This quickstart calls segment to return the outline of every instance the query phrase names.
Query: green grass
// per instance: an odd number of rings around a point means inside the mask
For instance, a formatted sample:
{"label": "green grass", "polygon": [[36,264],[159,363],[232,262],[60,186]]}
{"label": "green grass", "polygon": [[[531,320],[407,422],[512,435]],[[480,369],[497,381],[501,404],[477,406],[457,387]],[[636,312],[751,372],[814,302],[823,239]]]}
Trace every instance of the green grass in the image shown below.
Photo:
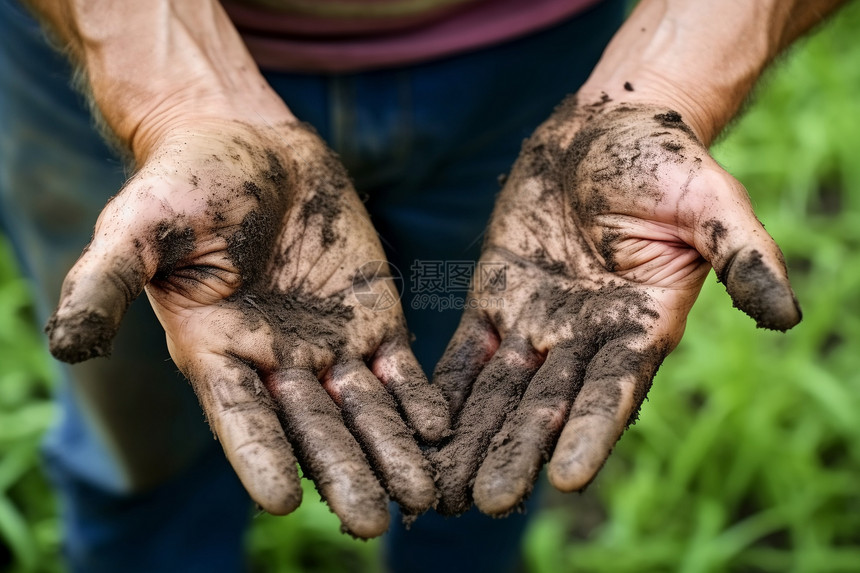
{"label": "green grass", "polygon": [[[860,58],[860,3],[854,2],[825,30],[801,45],[765,79],[754,104],[714,150],[716,158],[749,188],[758,214],[783,248],[805,317],[801,325],[785,335],[756,330],[752,321],[734,309],[721,286],[711,277],[691,315],[685,339],[662,368],[638,424],[628,431],[599,477],[584,495],[548,494],[545,508],[531,524],[523,552],[530,572],[709,572],[713,571],[846,572],[860,570],[860,326]],[[0,571],[49,572],[60,570],[58,551],[60,535],[52,496],[38,466],[37,441],[54,414],[48,395],[51,368],[32,323],[27,285],[17,276],[4,243],[0,252]],[[280,573],[314,571],[379,571],[378,542],[358,542],[338,533],[338,523],[309,487],[301,510],[288,518],[258,515],[248,538],[253,570]]]}

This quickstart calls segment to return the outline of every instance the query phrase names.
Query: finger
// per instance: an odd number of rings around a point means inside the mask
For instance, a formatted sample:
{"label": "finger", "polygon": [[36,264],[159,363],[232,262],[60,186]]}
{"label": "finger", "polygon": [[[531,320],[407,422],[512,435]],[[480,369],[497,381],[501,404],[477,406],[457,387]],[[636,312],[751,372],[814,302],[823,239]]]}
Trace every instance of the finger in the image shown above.
{"label": "finger", "polygon": [[423,514],[436,500],[436,491],[430,464],[421,452],[410,431],[398,413],[393,399],[363,363],[357,361],[349,364],[335,367],[330,378],[326,381],[325,388],[340,406],[344,422],[358,440],[372,465],[377,471],[392,499],[399,503],[407,514]]}
{"label": "finger", "polygon": [[470,490],[476,473],[485,456],[490,441],[502,426],[506,416],[515,409],[529,381],[540,365],[541,358],[527,342],[519,338],[507,338],[478,377],[456,425],[451,440],[431,457],[439,473],[437,481],[440,493],[440,501],[437,509],[440,513],[451,515],[465,512],[471,504]]}
{"label": "finger", "polygon": [[606,345],[597,353],[588,366],[582,388],[575,400],[550,462],[548,474],[551,483],[561,491],[574,491],[584,488],[596,474],[608,456],[624,429],[636,419],[638,410],[645,398],[657,369],[668,351],[666,346],[655,346],[642,350],[634,350],[624,341],[615,341]]}
{"label": "finger", "polygon": [[306,370],[294,368],[279,371],[266,381],[273,398],[281,405],[281,418],[288,437],[293,445],[304,471],[315,483],[322,497],[341,520],[343,529],[350,534],[363,538],[375,537],[383,533],[389,525],[388,498],[371,470],[359,445],[347,429],[336,406],[315,376]]}
{"label": "finger", "polygon": [[734,305],[754,319],[758,327],[784,331],[796,325],[801,319],[801,310],[790,284],[783,256],[778,246],[756,217],[749,202],[746,191],[740,183],[724,171],[710,171],[690,184],[707,188],[698,193],[694,188],[694,195],[703,196],[708,190],[715,201],[706,207],[706,215],[695,222],[693,237],[694,246],[711,264],[732,298]]}
{"label": "finger", "polygon": [[407,345],[398,343],[390,343],[383,346],[377,354],[372,363],[372,371],[376,377],[396,399],[408,423],[424,441],[435,443],[450,435],[450,418],[446,401],[438,387],[429,383],[420,365]]}
{"label": "finger", "polygon": [[276,413],[276,407],[257,375],[250,367],[232,358],[207,354],[187,363],[186,371],[211,426],[222,446],[227,457],[252,499],[271,514],[284,515],[292,512],[301,502],[302,492],[296,459],[283,431]]}
{"label": "finger", "polygon": [[590,356],[571,348],[557,348],[550,351],[546,360],[530,382],[516,410],[507,417],[501,431],[492,439],[487,456],[477,473],[473,490],[474,501],[480,510],[489,515],[502,516],[514,509],[531,491],[541,468],[549,459],[558,436],[567,418],[571,404],[583,382],[584,373]]}
{"label": "finger", "polygon": [[[170,272],[171,268],[192,250],[195,240],[193,230],[176,217],[154,221],[135,207],[133,188],[127,188],[107,205],[100,216],[93,239],[65,278],[62,288],[59,305],[46,326],[52,354],[59,359],[73,364],[95,357],[109,355],[112,342],[121,321],[131,302],[140,295],[145,284],[159,271]],[[139,199],[138,204],[147,205]]]}
{"label": "finger", "polygon": [[489,321],[477,311],[467,310],[433,373],[433,384],[440,388],[447,401],[452,420],[456,420],[462,407],[472,390],[472,386],[481,371],[499,347],[499,338]]}

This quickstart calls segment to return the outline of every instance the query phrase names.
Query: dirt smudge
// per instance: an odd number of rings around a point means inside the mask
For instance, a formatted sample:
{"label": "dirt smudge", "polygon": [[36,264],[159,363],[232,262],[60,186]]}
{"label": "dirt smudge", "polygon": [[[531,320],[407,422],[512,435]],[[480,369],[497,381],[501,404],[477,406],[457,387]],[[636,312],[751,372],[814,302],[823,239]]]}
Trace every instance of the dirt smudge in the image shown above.
{"label": "dirt smudge", "polygon": [[45,331],[50,341],[50,351],[57,359],[70,364],[78,363],[97,357],[105,357],[110,356],[113,340],[118,329],[116,323],[109,318],[93,310],[80,310],[59,320],[55,311],[45,327]]}
{"label": "dirt smudge", "polygon": [[798,302],[790,288],[784,281],[779,280],[773,272],[764,264],[762,254],[757,250],[754,249],[736,254],[725,268],[722,279],[733,301],[733,305],[753,318],[756,322],[757,327],[780,331],[786,331],[802,319],[802,315]]}
{"label": "dirt smudge", "polygon": [[703,223],[704,228],[708,233],[709,240],[708,243],[708,249],[712,255],[718,255],[721,251],[721,245],[728,233],[726,228],[721,221],[712,218]]}
{"label": "dirt smudge", "polygon": [[158,267],[155,278],[161,280],[170,276],[174,271],[179,263],[185,260],[193,251],[196,245],[196,239],[194,231],[190,226],[181,224],[179,219],[161,221],[154,227],[150,233],[155,248],[158,261]]}

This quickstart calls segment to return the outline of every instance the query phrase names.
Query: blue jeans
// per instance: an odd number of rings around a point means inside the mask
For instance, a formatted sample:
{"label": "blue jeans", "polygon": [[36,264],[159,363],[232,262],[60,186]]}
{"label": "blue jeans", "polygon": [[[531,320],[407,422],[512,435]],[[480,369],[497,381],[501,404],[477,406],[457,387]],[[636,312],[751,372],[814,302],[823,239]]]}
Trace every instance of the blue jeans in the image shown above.
{"label": "blue jeans", "polygon": [[[410,67],[345,75],[264,74],[296,116],[312,124],[342,158],[370,212],[391,261],[405,276],[403,302],[409,326],[416,336],[415,353],[428,375],[459,321],[464,285],[453,280],[432,298],[414,279],[419,271],[447,261],[444,272],[465,268],[477,258],[484,228],[498,190],[497,176],[509,170],[523,141],[565,95],[575,91],[585,79],[623,16],[623,1],[611,0],[551,29],[486,49]],[[44,442],[48,470],[61,498],[66,556],[73,572],[231,572],[243,570],[242,534],[248,523],[250,502],[206,426],[193,393],[170,362],[161,330],[144,299],[134,303],[117,336],[113,357],[62,369],[58,397],[62,415]],[[58,299],[62,278],[88,241],[101,206],[122,186],[126,173],[93,130],[85,102],[68,87],[71,69],[43,40],[34,21],[12,0],[0,0],[0,224],[11,240],[25,272],[33,280],[40,317],[45,318]],[[392,571],[503,571],[515,565],[525,515],[495,521],[473,511],[458,519],[444,519],[431,512],[419,518],[408,532],[395,519],[387,539],[387,560]]]}

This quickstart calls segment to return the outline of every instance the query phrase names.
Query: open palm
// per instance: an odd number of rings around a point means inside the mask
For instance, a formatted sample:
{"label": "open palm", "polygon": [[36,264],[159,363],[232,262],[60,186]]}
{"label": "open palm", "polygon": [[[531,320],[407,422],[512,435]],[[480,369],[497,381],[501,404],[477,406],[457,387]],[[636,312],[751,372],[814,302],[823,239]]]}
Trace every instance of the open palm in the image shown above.
{"label": "open palm", "polygon": [[[454,435],[433,457],[440,472],[441,512],[463,513],[474,501],[486,514],[505,515],[529,495],[541,466],[549,460],[549,479],[562,491],[581,489],[594,477],[624,429],[634,421],[660,363],[681,339],[687,316],[712,266],[738,306],[764,327],[785,330],[801,320],[780,251],[753,214],[745,189],[716,164],[677,112],[650,106],[614,104],[604,99],[588,105],[570,97],[526,143],[496,204],[480,262],[504,270],[504,280],[476,281],[470,296],[473,300],[435,372],[434,380],[448,397],[455,420]],[[495,304],[479,304],[484,296]]]}
{"label": "open palm", "polygon": [[409,347],[409,336],[381,247],[365,211],[338,160],[308,128],[292,121],[274,127],[202,117],[192,128],[173,131],[100,215],[93,241],[65,279],[59,307],[48,325],[53,354],[71,363],[106,353],[127,306],[144,288],[166,333],[169,351],[178,367],[191,381],[212,428],[246,489],[265,510],[281,514],[292,511],[302,498],[296,458],[351,534],[370,538],[388,528],[388,494],[409,513],[420,513],[437,501],[432,472],[412,433],[433,443],[448,432],[448,415],[440,392],[428,384]]}

